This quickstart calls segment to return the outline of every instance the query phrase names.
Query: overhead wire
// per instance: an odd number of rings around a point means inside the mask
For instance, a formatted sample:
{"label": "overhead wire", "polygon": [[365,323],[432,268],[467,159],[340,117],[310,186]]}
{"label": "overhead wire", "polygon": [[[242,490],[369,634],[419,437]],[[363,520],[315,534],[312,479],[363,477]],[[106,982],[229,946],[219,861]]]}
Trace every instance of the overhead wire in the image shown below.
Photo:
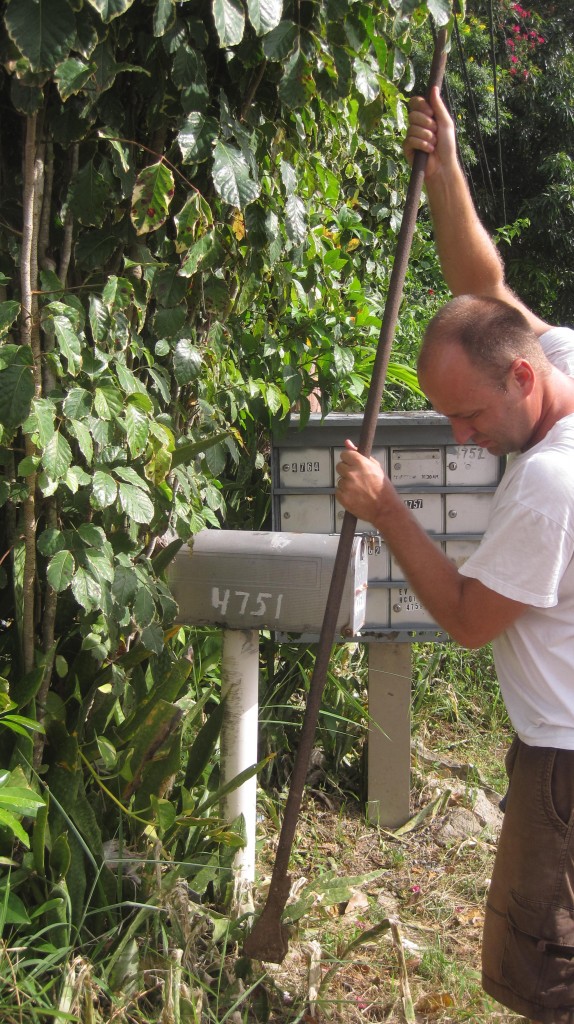
{"label": "overhead wire", "polygon": [[505,188],[502,154],[498,89],[494,28],[493,7],[492,0],[489,0],[488,6],[489,10],[489,27],[490,41],[491,63],[493,82],[495,109],[495,116],[497,135],[497,146],[500,180],[500,191],[502,206],[503,224],[507,224],[507,218]]}

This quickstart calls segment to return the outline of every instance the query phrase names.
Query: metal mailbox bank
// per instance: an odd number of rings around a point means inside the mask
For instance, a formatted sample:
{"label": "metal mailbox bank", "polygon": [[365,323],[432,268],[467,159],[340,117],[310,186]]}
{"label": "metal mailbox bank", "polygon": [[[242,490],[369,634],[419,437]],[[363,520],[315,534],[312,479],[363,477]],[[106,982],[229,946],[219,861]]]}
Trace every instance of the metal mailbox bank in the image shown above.
{"label": "metal mailbox bank", "polygon": [[[356,639],[369,643],[369,708],[370,714],[368,772],[369,816],[390,827],[403,823],[409,815],[411,642],[445,640],[444,635],[405,580],[398,565],[370,523],[357,522],[357,533],[365,535],[368,553],[368,582],[365,623]],[[479,542],[487,524],[491,499],[504,470],[504,461],[475,445],[456,445],[447,419],[433,412],[380,413],[372,451],[410,509],[433,540],[458,567],[463,563]],[[334,414],[323,419],[315,414],[302,430],[295,416],[288,426],[274,435],[272,452],[273,528],[278,531],[338,534],[345,512],[335,499],[335,468],[347,438],[358,444],[362,422],[362,416]]]}

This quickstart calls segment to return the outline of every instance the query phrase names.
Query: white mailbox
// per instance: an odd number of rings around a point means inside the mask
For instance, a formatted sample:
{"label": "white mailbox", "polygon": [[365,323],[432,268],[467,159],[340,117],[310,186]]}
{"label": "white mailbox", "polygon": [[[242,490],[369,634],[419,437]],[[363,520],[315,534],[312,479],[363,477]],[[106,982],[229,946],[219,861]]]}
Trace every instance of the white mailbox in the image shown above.
{"label": "white mailbox", "polygon": [[[380,413],[371,452],[384,469],[419,523],[453,562],[459,567],[476,547],[487,526],[492,496],[504,470],[504,460],[473,444],[456,445],[447,419],[433,412]],[[347,437],[357,445],[362,427],[362,416],[335,414],[323,418],[313,414],[302,429],[294,416],[287,427],[278,429],[272,441],[273,529],[330,533],[339,533],[345,512],[335,500],[336,466]],[[362,640],[434,640],[442,634],[405,580],[401,570],[369,523],[358,521],[356,530],[367,537],[369,576],[365,621],[361,633]]]}
{"label": "white mailbox", "polygon": [[[179,607],[178,622],[196,625],[219,625],[232,629],[269,628],[297,634],[316,634],[321,630],[338,543],[338,536],[312,533],[292,533],[202,530],[180,549],[170,568],[170,585]],[[368,563],[365,540],[359,535],[354,538],[336,629],[340,637],[348,638],[359,633],[364,622],[368,573]]]}

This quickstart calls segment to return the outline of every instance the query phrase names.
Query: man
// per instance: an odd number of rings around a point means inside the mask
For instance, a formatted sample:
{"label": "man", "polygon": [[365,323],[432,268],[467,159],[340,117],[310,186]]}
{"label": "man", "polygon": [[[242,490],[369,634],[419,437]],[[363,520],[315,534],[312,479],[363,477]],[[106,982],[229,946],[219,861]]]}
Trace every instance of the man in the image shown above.
{"label": "man", "polygon": [[574,379],[562,370],[574,372],[574,332],[551,327],[526,308],[506,285],[499,257],[476,215],[456,156],[453,123],[435,90],[428,105],[422,98],[412,102],[406,155],[418,148],[430,154],[425,177],[439,255],[447,283],[458,297],[446,305],[428,325],[419,359],[419,382],[435,409],[449,418],[456,442],[476,444],[496,454],[514,454],[494,498],[488,528],[478,549],[459,570],[435,547],[376,462],[362,457],[349,442],[339,464],[338,501],[359,518],[371,521],[387,542],[417,594],[439,624],[464,646],[476,648],[492,640],[499,683],[517,735],[508,757],[510,785],[485,916],[483,951],[483,987],[499,1002],[538,1023],[574,1024]]}

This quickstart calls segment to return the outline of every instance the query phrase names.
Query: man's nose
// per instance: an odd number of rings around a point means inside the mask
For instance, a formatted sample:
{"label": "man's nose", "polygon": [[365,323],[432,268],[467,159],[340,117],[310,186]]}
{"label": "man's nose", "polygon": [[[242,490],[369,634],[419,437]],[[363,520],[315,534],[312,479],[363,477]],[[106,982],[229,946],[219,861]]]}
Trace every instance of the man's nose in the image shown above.
{"label": "man's nose", "polygon": [[464,444],[469,442],[473,437],[474,431],[468,422],[454,418],[450,418],[450,422],[455,440],[458,444]]}

